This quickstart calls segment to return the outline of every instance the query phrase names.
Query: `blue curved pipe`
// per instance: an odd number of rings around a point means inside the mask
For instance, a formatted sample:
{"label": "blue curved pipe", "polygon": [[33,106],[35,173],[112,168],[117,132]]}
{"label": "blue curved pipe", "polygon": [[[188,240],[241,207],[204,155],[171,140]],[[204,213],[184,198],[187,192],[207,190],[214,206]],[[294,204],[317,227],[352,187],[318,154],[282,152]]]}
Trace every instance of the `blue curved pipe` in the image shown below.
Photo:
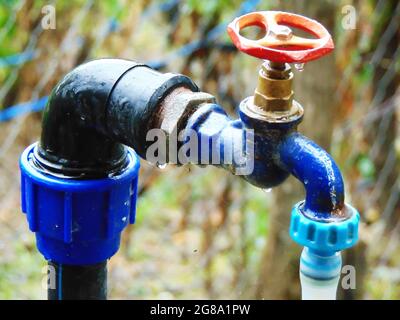
{"label": "blue curved pipe", "polygon": [[292,132],[285,137],[278,147],[279,159],[279,164],[285,169],[302,182],[306,190],[306,198],[303,207],[304,213],[315,219],[329,219],[332,215],[339,216],[345,215],[344,209],[344,185],[342,176],[338,167],[333,159],[325,150],[309,139],[297,132]]}
{"label": "blue curved pipe", "polygon": [[[188,162],[199,164],[213,164],[224,168],[235,174],[243,164],[244,154],[247,165],[253,161],[253,168],[248,174],[242,175],[244,179],[256,186],[265,189],[279,185],[291,174],[303,183],[306,190],[306,196],[305,201],[301,209],[309,218],[316,220],[325,220],[340,219],[345,215],[344,202],[344,186],[342,177],[338,167],[330,155],[315,143],[287,126],[275,126],[262,130],[255,130],[253,134],[254,153],[249,155],[246,151],[249,143],[249,126],[241,120],[232,120],[218,104],[203,104],[189,119],[186,127],[187,137],[189,129],[197,134],[198,141],[207,141],[206,145],[199,143],[196,155],[192,154]],[[219,154],[219,163],[212,162],[212,154]],[[208,148],[207,153],[207,159],[201,159],[201,155],[204,155],[204,147]],[[231,164],[224,161],[228,156],[234,159]],[[241,139],[242,144],[236,143]]]}

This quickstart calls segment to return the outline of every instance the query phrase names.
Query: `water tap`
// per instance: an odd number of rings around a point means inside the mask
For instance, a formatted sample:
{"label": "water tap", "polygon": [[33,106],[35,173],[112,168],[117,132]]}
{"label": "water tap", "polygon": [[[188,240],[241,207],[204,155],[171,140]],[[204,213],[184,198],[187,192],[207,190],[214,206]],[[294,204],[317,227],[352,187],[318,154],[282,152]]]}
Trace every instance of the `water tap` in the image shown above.
{"label": "water tap", "polygon": [[[304,247],[300,263],[300,275],[303,299],[335,299],[337,286],[341,272],[341,258],[340,251],[354,246],[358,239],[358,231],[359,215],[356,209],[344,202],[344,186],[340,172],[332,158],[315,144],[306,143],[295,133],[291,133],[280,142],[278,162],[301,181],[307,190],[306,199],[295,205],[292,212],[290,230],[291,238]],[[235,19],[228,25],[228,32],[237,49],[252,56],[265,60],[258,74],[258,83],[253,96],[245,100],[242,110],[249,118],[257,119],[267,124],[274,123],[281,127],[302,117],[304,113],[303,107],[293,99],[294,93],[292,89],[293,75],[289,64],[294,63],[296,68],[302,70],[307,62],[323,57],[334,49],[333,41],[328,31],[317,21],[295,14],[276,11],[252,12]],[[245,38],[240,31],[249,26],[258,26],[266,32],[261,39],[254,40]],[[295,35],[291,27],[299,28],[314,37],[308,38]]]}

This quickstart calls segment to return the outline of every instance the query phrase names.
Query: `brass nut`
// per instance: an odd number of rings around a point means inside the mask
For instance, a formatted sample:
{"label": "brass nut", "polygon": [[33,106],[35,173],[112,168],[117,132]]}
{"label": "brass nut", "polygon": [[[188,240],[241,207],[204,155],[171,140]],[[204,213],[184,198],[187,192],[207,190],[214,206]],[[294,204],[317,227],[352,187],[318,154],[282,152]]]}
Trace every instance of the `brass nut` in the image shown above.
{"label": "brass nut", "polygon": [[256,91],[264,95],[264,96],[277,98],[284,97],[291,95],[292,91],[293,74],[291,73],[287,79],[279,79],[279,80],[266,77],[260,75],[258,79],[258,83]]}
{"label": "brass nut", "polygon": [[275,63],[268,61],[270,62],[264,63],[263,63],[260,71],[261,71],[266,75],[264,76],[273,79],[285,79],[289,78],[290,74],[292,74],[290,65],[286,63],[285,64],[279,63]]}
{"label": "brass nut", "polygon": [[286,111],[290,109],[292,105],[293,97],[293,90],[289,96],[285,97],[278,98],[270,97],[263,95],[256,91],[254,95],[254,104],[258,106],[260,108],[266,111]]}
{"label": "brass nut", "polygon": [[257,87],[254,94],[254,104],[259,108],[265,111],[270,112],[288,111],[292,108],[293,94],[292,86],[293,78],[293,74],[288,64],[282,64],[264,63],[259,73]]}

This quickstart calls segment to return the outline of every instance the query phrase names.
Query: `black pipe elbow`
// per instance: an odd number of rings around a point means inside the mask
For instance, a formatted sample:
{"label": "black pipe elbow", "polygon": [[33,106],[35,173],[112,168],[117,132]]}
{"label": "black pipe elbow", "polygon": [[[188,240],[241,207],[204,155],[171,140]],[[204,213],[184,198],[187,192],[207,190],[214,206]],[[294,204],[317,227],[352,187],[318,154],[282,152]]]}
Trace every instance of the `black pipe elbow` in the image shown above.
{"label": "black pipe elbow", "polygon": [[89,62],[79,66],[65,76],[53,90],[43,115],[41,140],[35,154],[35,162],[39,167],[51,172],[73,177],[99,177],[118,171],[126,165],[126,152],[124,144],[134,148],[139,155],[144,158],[147,147],[146,134],[148,130],[158,127],[160,121],[157,117],[162,100],[175,88],[183,87],[193,91],[198,91],[197,86],[186,76],[170,73],[162,74],[144,65],[131,61],[116,59],[102,59]]}

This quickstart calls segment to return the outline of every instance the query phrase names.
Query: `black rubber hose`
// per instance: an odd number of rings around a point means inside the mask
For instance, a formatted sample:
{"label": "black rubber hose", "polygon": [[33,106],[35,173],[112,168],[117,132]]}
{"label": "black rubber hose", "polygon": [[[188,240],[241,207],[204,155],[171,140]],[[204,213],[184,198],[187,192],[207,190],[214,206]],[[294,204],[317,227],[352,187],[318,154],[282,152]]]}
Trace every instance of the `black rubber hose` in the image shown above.
{"label": "black rubber hose", "polygon": [[48,292],[48,300],[105,300],[107,297],[107,261],[106,261],[92,265],[84,265],[80,266],[64,265],[52,262],[49,262],[49,277],[55,276],[53,277],[55,278],[49,281]]}

